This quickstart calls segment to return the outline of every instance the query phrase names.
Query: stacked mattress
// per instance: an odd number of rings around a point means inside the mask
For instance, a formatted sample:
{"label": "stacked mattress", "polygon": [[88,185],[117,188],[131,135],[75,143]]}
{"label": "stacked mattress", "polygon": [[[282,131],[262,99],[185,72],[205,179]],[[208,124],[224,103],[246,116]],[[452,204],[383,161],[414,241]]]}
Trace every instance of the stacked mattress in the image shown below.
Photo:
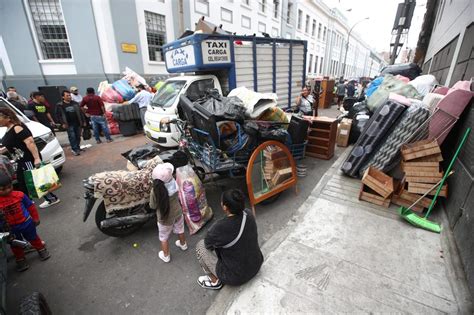
{"label": "stacked mattress", "polygon": [[353,177],[358,177],[360,168],[364,166],[383,138],[404,111],[406,107],[398,102],[388,99],[383,105],[378,107],[366,126],[345,162],[342,165],[341,170],[347,175]]}
{"label": "stacked mattress", "polygon": [[407,110],[403,112],[398,120],[390,131],[386,133],[379,143],[379,145],[372,155],[369,157],[359,171],[359,176],[362,177],[366,169],[370,166],[372,166],[386,173],[392,169],[397,165],[401,158],[400,149],[403,144],[411,140],[412,136],[415,134],[427,134],[428,124],[423,125],[429,117],[430,113],[429,109],[423,104],[418,103],[410,106]]}

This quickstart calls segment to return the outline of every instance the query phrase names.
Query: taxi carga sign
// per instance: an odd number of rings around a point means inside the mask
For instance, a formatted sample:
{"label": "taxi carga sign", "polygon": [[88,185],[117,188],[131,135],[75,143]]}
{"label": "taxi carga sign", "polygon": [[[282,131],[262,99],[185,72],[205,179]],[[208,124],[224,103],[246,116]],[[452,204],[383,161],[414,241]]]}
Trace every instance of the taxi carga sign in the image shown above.
{"label": "taxi carga sign", "polygon": [[201,43],[202,48],[202,52],[203,64],[229,63],[231,62],[230,45],[230,41],[226,40],[206,40]]}
{"label": "taxi carga sign", "polygon": [[169,68],[178,68],[190,66],[194,66],[195,62],[194,47],[191,45],[186,46],[171,50],[166,52],[166,63]]}

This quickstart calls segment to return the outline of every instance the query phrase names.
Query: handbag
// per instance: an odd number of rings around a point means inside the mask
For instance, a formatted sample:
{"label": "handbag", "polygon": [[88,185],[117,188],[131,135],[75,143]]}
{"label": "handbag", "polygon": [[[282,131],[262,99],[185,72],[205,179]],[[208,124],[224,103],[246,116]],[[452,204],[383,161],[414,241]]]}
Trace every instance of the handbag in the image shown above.
{"label": "handbag", "polygon": [[89,127],[84,127],[82,133],[82,137],[84,141],[91,139],[92,135],[91,131]]}
{"label": "handbag", "polygon": [[51,164],[42,164],[39,168],[34,169],[25,171],[24,176],[27,189],[31,198],[40,198],[48,193],[57,189],[61,186],[58,176],[54,168]]}

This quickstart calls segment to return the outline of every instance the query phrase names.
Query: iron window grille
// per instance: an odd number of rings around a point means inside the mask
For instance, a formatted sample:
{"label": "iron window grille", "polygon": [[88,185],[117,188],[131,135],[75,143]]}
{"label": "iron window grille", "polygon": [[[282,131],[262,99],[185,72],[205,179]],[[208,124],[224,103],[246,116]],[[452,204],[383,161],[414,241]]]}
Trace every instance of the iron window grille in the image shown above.
{"label": "iron window grille", "polygon": [[165,16],[151,12],[145,10],[145,15],[146,31],[148,47],[149,61],[163,61],[162,47],[166,42],[166,31]]}
{"label": "iron window grille", "polygon": [[41,49],[43,59],[71,59],[72,57],[64,20],[59,0],[28,0],[28,2],[35,30]]}

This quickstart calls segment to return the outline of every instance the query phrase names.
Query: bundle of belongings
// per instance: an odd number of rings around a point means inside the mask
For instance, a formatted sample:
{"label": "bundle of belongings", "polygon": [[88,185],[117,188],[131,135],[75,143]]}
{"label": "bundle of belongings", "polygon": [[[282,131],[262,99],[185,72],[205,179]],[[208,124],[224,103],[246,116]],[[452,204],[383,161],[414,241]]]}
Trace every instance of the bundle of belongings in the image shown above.
{"label": "bundle of belongings", "polygon": [[[425,75],[417,76],[419,70],[408,67],[394,67],[409,77],[388,73],[374,80],[369,87],[368,98],[363,102],[356,103],[348,114],[353,121],[350,141],[355,144],[341,167],[342,172],[351,177],[364,178],[366,183],[373,174],[390,175],[394,178],[395,182],[414,191],[414,183],[412,176],[412,164],[421,167],[416,173],[423,173],[423,167],[427,168],[429,164],[437,164],[432,169],[438,169],[437,163],[442,160],[441,156],[432,156],[408,159],[405,155],[402,162],[403,147],[409,151],[417,150],[432,145],[437,148],[441,146],[450,131],[472,100],[473,93],[468,81],[460,81],[451,88],[434,88],[438,83],[433,75]],[[406,201],[407,195],[410,200],[416,197],[405,194],[404,199],[399,199],[403,189],[399,187],[397,191],[394,187],[392,202]],[[380,204],[387,206],[390,202],[389,195],[383,195]],[[437,171],[436,176],[442,174]]]}
{"label": "bundle of belongings", "polygon": [[[181,96],[179,106],[180,117],[191,125],[191,134],[194,140],[202,147],[211,147],[222,151],[234,160],[238,159],[246,162],[254,148],[261,142],[269,140],[276,140],[289,145],[293,143],[292,139],[301,139],[299,136],[292,137],[288,131],[289,120],[285,112],[277,106],[277,96],[273,93],[264,94],[255,92],[244,87],[233,89],[226,97],[221,96],[217,90],[208,90],[205,96],[192,102],[187,96]],[[217,163],[226,163],[230,161],[221,161]],[[304,142],[305,138],[300,141]]]}

